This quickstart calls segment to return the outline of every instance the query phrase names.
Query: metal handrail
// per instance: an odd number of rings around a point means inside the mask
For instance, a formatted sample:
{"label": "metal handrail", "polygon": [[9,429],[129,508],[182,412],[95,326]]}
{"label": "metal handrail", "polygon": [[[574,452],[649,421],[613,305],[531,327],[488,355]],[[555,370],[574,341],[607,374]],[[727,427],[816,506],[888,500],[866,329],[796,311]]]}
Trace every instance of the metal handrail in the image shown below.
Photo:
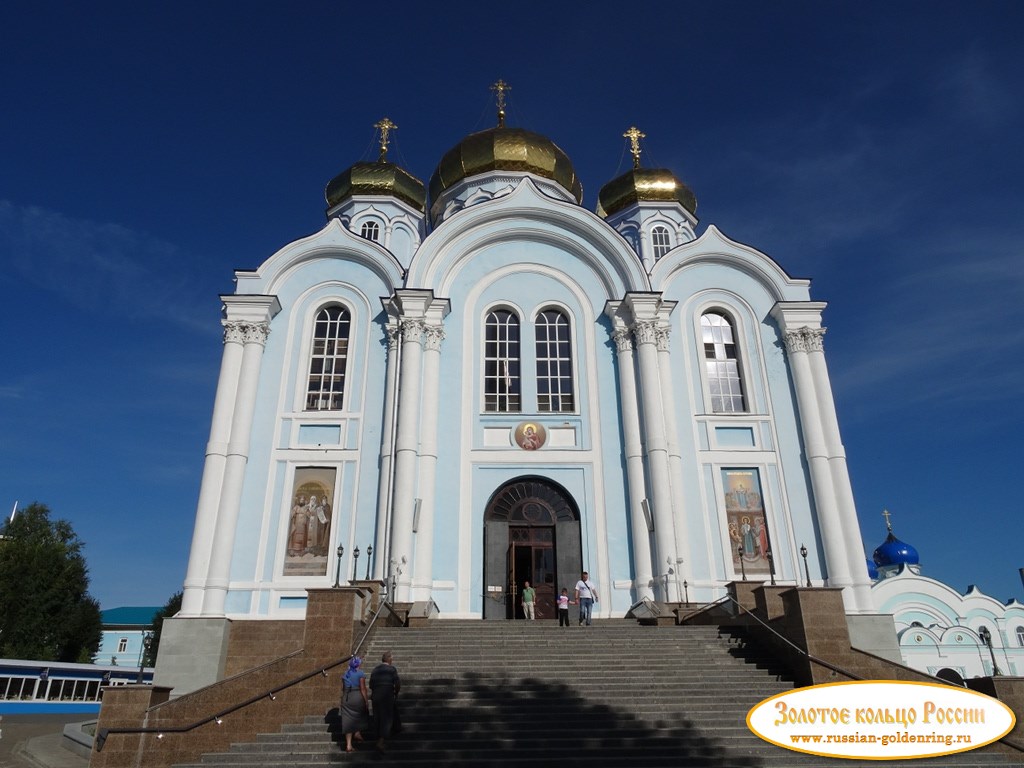
{"label": "metal handrail", "polygon": [[[720,604],[731,602],[741,611],[756,621],[765,629],[811,661],[855,680],[864,680],[863,676],[857,675],[817,657],[795,644],[742,605],[730,595],[725,596],[707,605],[687,616],[694,616]],[[1016,750],[1024,753],[1024,743],[1005,737],[998,742]],[[917,673],[948,685],[949,682],[917,670],[911,670]]]}
{"label": "metal handrail", "polygon": [[220,723],[224,717],[265,699],[275,700],[276,694],[281,692],[318,675],[328,677],[328,671],[349,662],[358,652],[384,609],[392,610],[390,602],[382,600],[362,635],[349,655],[272,688],[268,689],[245,700],[187,725],[158,728],[148,727],[100,728],[96,735],[96,750],[101,752],[108,736],[114,734],[139,734],[156,733],[160,739],[164,733],[185,733],[212,722]]}

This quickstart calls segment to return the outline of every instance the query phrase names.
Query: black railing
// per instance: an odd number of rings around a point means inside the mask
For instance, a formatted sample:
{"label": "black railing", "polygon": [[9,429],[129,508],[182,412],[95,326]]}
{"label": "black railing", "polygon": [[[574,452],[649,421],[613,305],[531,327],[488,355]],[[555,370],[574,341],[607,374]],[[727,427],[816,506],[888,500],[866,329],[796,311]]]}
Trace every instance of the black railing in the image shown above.
{"label": "black railing", "polygon": [[329,671],[349,662],[359,651],[380,615],[386,609],[392,611],[390,603],[382,600],[359,640],[349,655],[317,668],[312,671],[261,692],[249,698],[189,724],[180,726],[170,726],[161,728],[139,727],[99,728],[96,737],[96,749],[101,752],[109,735],[156,734],[159,739],[169,733],[185,733],[212,722],[221,723],[224,718],[255,703],[268,699],[274,701],[277,694],[305,681],[320,676],[327,677]]}

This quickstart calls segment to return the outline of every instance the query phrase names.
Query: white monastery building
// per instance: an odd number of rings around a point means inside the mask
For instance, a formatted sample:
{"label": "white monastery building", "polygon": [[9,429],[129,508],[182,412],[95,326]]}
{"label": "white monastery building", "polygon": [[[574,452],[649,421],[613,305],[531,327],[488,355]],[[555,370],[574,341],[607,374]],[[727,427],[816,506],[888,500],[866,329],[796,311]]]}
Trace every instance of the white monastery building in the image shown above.
{"label": "white monastery building", "polygon": [[538,614],[553,617],[555,595],[588,571],[599,592],[595,616],[621,617],[639,600],[707,602],[719,598],[732,580],[805,582],[843,588],[847,614],[876,614],[823,346],[825,303],[812,300],[809,280],[792,277],[773,259],[709,226],[698,234],[695,195],[669,170],[642,167],[639,130],[629,129],[634,167],[601,188],[596,213],[582,206],[582,188],[567,154],[547,137],[504,124],[505,84],[498,81],[498,127],[466,136],[443,155],[427,186],[386,158],[392,122],[381,120],[379,161],[356,163],[328,183],[324,229],[286,245],[256,268],[236,272],[236,293],[223,296],[224,347],[180,617],[216,620],[303,617],[307,589],[365,577],[394,581],[397,600],[437,605],[438,618],[514,619],[515,595],[527,579],[538,589]]}

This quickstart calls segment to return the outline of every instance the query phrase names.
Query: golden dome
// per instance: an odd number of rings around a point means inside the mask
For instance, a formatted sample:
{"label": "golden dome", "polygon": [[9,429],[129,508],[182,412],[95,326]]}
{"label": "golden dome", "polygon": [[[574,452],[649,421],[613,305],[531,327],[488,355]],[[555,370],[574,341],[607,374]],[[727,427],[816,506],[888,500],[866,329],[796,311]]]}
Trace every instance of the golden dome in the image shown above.
{"label": "golden dome", "polygon": [[393,163],[380,161],[356,163],[330,181],[325,190],[325,196],[328,208],[332,208],[347,198],[357,195],[366,195],[394,197],[403,201],[422,212],[425,210],[425,188],[424,183]]}
{"label": "golden dome", "polygon": [[526,130],[501,126],[469,135],[445,154],[430,180],[430,197],[435,204],[443,192],[465,178],[488,171],[497,170],[528,172],[553,180],[567,190],[578,202],[582,202],[582,187],[567,155],[548,138]]}
{"label": "golden dome", "polygon": [[634,168],[607,183],[599,192],[599,202],[601,215],[607,217],[630,205],[642,201],[677,202],[692,214],[696,212],[697,204],[695,194],[668,169]]}

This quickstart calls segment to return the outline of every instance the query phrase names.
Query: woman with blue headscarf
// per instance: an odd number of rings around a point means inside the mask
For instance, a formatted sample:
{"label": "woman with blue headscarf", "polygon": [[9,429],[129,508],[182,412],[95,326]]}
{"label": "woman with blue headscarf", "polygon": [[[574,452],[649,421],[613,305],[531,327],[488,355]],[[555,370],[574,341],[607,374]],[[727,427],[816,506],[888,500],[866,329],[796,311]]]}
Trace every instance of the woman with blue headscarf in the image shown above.
{"label": "woman with blue headscarf", "polygon": [[343,674],[343,689],[340,709],[341,713],[342,729],[346,742],[346,752],[353,752],[353,738],[357,741],[363,741],[361,730],[368,725],[368,704],[369,698],[365,672],[361,668],[362,662],[360,658],[354,656],[350,661],[347,671]]}

